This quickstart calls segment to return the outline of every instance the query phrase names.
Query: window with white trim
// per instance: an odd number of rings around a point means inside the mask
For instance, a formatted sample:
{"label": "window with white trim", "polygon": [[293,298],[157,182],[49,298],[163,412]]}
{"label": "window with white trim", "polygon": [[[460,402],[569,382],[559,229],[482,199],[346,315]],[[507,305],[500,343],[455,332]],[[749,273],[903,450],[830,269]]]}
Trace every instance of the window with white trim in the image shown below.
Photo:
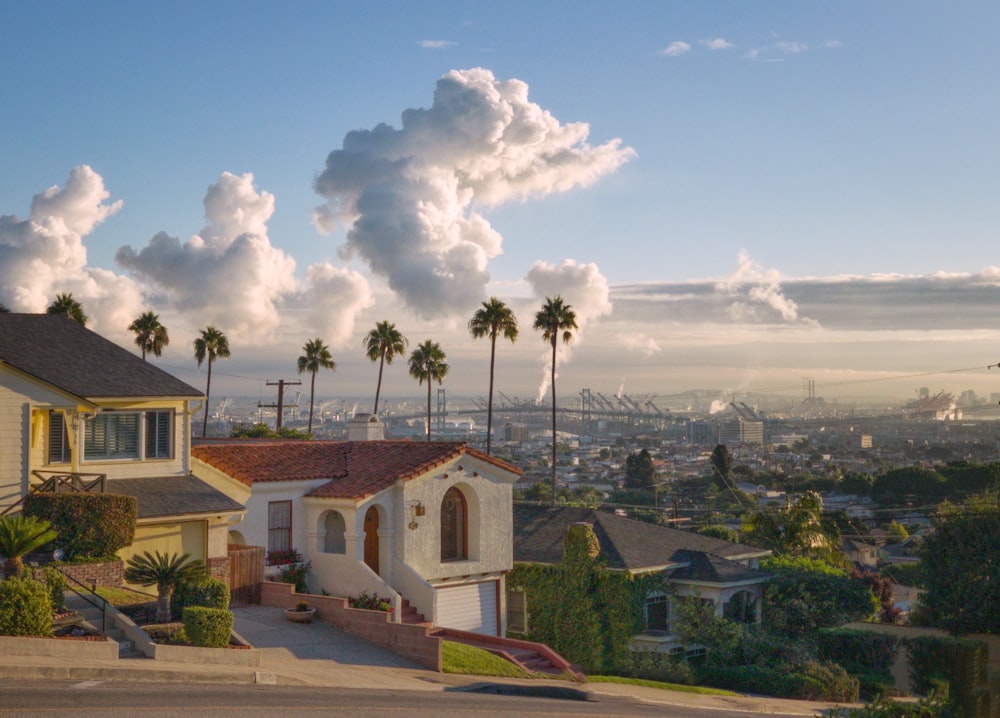
{"label": "window with white trim", "polygon": [[511,632],[525,634],[528,632],[528,616],[526,600],[526,592],[522,589],[513,589],[507,591],[507,630]]}
{"label": "window with white trim", "polygon": [[145,413],[145,448],[144,459],[167,459],[172,458],[172,443],[173,411],[166,410],[164,411],[150,411]]}
{"label": "window with white trim", "polygon": [[292,501],[273,501],[268,503],[268,554],[279,551],[288,551],[293,548],[292,543]]}
{"label": "window with white trim", "polygon": [[144,412],[126,411],[104,411],[86,420],[84,428],[83,461],[166,459],[173,457],[173,435],[174,413],[171,409]]}
{"label": "window with white trim", "polygon": [[653,593],[647,596],[645,605],[646,627],[646,632],[655,634],[670,635],[670,606],[669,597],[663,593]]}
{"label": "window with white trim", "polygon": [[47,455],[49,464],[62,463],[69,463],[71,459],[71,451],[67,427],[64,414],[58,411],[49,411],[48,416],[49,423],[48,442],[48,450]]}

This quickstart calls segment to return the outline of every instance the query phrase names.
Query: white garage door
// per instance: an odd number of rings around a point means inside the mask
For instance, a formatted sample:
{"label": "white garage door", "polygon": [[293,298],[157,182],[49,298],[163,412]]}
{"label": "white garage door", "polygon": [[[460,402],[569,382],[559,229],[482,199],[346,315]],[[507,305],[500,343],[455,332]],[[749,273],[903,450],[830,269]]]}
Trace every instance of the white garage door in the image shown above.
{"label": "white garage door", "polygon": [[438,589],[438,617],[436,625],[489,635],[498,635],[497,618],[497,581],[486,581],[488,582]]}

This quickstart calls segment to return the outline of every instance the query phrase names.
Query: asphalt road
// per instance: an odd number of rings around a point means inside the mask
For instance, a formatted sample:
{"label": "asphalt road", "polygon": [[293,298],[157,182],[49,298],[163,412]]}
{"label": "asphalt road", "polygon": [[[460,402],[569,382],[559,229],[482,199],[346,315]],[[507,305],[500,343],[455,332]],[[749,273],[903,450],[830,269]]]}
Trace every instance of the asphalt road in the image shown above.
{"label": "asphalt road", "polygon": [[220,685],[132,684],[101,682],[14,682],[0,680],[0,716],[35,718],[42,716],[165,718],[185,716],[294,718],[332,715],[369,718],[373,716],[407,716],[439,718],[474,716],[539,716],[552,717],[599,716],[669,716],[673,718],[693,718],[710,714],[715,718],[746,718],[745,713],[643,704],[625,699],[578,700],[581,693],[567,689],[562,697],[544,697],[451,690],[428,692],[276,686],[240,686]]}

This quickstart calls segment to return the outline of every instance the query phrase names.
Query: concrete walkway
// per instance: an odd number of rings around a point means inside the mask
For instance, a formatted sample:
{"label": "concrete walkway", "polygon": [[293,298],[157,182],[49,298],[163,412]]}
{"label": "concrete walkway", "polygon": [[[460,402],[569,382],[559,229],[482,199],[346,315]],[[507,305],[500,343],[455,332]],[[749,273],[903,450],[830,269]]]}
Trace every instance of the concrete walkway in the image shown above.
{"label": "concrete walkway", "polygon": [[500,684],[505,690],[557,697],[574,696],[581,699],[601,700],[601,696],[627,696],[643,702],[663,705],[696,706],[702,709],[790,715],[818,715],[835,704],[753,697],[708,696],[627,685],[543,680],[521,680],[437,673],[415,665],[391,652],[323,623],[299,624],[287,621],[281,608],[262,606],[234,608],[235,630],[263,654],[261,667],[202,665],[136,658],[116,660],[87,660],[70,666],[60,657],[0,655],[0,680],[37,680],[196,683],[271,684],[425,691],[474,690]]}

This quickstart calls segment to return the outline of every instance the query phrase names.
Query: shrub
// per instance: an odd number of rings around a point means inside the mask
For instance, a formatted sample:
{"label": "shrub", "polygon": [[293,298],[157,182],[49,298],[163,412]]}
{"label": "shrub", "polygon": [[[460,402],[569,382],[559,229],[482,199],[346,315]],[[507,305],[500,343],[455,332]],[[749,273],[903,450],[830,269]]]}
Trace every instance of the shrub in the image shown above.
{"label": "shrub", "polygon": [[658,651],[632,651],[625,658],[619,668],[619,672],[626,676],[669,683],[688,685],[694,684],[695,678],[694,672],[683,656],[674,656]]}
{"label": "shrub", "polygon": [[51,606],[53,612],[58,612],[64,607],[65,597],[65,593],[68,587],[68,580],[65,574],[57,568],[50,566],[44,567],[44,582],[49,593]]}
{"label": "shrub", "polygon": [[229,644],[234,618],[232,613],[228,610],[195,606],[188,606],[183,610],[182,617],[185,633],[193,646],[223,648]]}
{"label": "shrub", "polygon": [[80,492],[63,494],[36,492],[27,495],[24,500],[23,515],[35,516],[48,520],[58,535],[52,545],[63,551],[65,560],[74,560],[79,557],[114,556],[122,548],[131,544],[134,538],[137,509],[136,497],[104,493],[84,493]]}
{"label": "shrub", "polygon": [[810,661],[800,666],[783,666],[775,667],[756,665],[729,666],[707,665],[698,670],[699,681],[716,687],[769,695],[777,697],[812,700],[853,701],[857,699],[859,688],[857,679],[851,677],[838,665],[824,662]]}
{"label": "shrub", "polygon": [[230,604],[230,590],[226,582],[206,576],[199,580],[191,582],[182,582],[175,587],[172,599],[173,610],[181,614],[184,608],[190,606],[196,606],[221,609],[228,609]]}
{"label": "shrub", "polygon": [[817,636],[818,653],[821,658],[838,663],[850,674],[858,679],[862,697],[871,698],[890,693],[895,687],[895,682],[890,671],[896,655],[899,639],[887,635],[847,629],[828,629],[820,632]]}
{"label": "shrub", "polygon": [[911,640],[908,645],[910,657],[911,677],[915,691],[924,694],[931,694],[943,683],[948,684],[952,704],[964,718],[985,718],[990,715],[990,700],[987,686],[988,650],[986,643],[978,640],[943,637],[920,637]]}
{"label": "shrub", "polygon": [[19,636],[48,636],[52,634],[52,601],[50,593],[46,586],[32,579],[26,578],[8,578],[0,583],[0,635]]}
{"label": "shrub", "polygon": [[282,567],[279,572],[279,580],[284,583],[289,583],[294,584],[296,593],[305,593],[308,591],[307,580],[307,575],[311,567],[310,562],[292,564]]}
{"label": "shrub", "polygon": [[370,594],[363,590],[357,597],[348,597],[348,605],[353,608],[372,610],[376,610],[386,612],[392,612],[392,607],[390,599],[386,598],[381,598],[376,594]]}

